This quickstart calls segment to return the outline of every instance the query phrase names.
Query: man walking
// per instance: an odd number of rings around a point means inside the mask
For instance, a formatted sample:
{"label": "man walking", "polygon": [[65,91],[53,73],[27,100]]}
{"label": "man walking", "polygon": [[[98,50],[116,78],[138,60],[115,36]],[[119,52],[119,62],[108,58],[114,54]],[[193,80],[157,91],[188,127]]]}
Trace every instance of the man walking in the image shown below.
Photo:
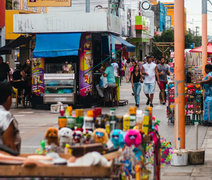
{"label": "man walking", "polygon": [[160,100],[163,105],[165,105],[165,91],[166,85],[168,82],[167,75],[170,75],[170,69],[168,65],[164,63],[166,62],[165,61],[164,57],[161,57],[160,60],[160,65],[159,63],[157,67],[159,75],[159,80],[160,82],[159,87],[161,91],[161,100]]}
{"label": "man walking", "polygon": [[151,56],[148,56],[147,59],[147,63],[143,65],[143,67],[142,71],[143,75],[145,75],[143,90],[144,89],[145,96],[146,94],[147,100],[146,105],[149,105],[150,102],[150,106],[153,107],[153,99],[155,91],[156,81],[155,75],[156,75],[158,80],[158,85],[159,83],[160,85],[158,72],[156,64],[152,62],[152,60]]}
{"label": "man walking", "polygon": [[114,73],[115,77],[118,76],[119,76],[119,68],[118,64],[115,59],[114,59],[112,64],[110,65],[112,65],[114,69]]}

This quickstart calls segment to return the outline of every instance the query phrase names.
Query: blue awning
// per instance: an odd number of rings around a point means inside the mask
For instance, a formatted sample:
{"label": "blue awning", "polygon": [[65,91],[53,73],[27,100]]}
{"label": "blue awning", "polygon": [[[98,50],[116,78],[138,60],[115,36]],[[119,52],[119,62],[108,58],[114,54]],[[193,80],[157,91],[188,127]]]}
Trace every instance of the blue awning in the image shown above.
{"label": "blue awning", "polygon": [[77,56],[78,54],[79,47],[80,43],[81,33],[64,33],[60,34],[37,34],[36,37],[36,43],[35,48],[33,52],[33,57],[35,58],[46,57],[50,57],[69,56],[73,56],[71,55]]}
{"label": "blue awning", "polygon": [[112,34],[109,34],[121,43],[123,44],[127,47],[126,51],[129,52],[135,52],[135,48],[137,48],[135,46],[126,41],[122,38],[118,36],[116,36]]}

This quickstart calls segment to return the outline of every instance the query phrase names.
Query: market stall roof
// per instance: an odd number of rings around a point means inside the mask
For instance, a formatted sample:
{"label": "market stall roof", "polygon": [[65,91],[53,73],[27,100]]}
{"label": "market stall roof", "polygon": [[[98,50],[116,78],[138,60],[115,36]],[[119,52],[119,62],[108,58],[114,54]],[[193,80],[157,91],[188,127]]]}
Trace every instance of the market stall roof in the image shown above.
{"label": "market stall roof", "polygon": [[33,38],[29,36],[28,37],[26,36],[20,35],[22,36],[20,36],[16,39],[8,44],[0,48],[0,54],[11,54],[11,50],[15,49],[20,46],[28,42]]}
{"label": "market stall roof", "polygon": [[126,51],[129,52],[135,52],[135,48],[137,48],[135,46],[126,41],[122,38],[118,36],[116,36],[112,34],[109,34],[121,43],[123,44],[127,47]]}
{"label": "market stall roof", "polygon": [[[195,48],[189,51],[189,52],[193,52],[202,53],[202,46]],[[208,43],[207,46],[207,52],[208,54],[212,54],[212,44],[210,43]]]}
{"label": "market stall roof", "polygon": [[34,58],[38,58],[43,57],[43,58],[48,57],[70,56],[74,55],[75,56],[79,55],[78,54],[79,46],[80,45],[81,33],[57,33],[55,34],[37,34],[36,37],[36,43],[35,48],[33,52],[33,56]]}

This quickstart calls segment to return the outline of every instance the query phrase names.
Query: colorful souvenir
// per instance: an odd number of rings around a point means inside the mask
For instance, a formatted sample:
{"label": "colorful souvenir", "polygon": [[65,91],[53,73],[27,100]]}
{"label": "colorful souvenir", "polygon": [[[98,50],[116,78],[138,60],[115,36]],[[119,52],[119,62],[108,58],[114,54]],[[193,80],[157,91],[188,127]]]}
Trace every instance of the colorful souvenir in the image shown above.
{"label": "colorful souvenir", "polygon": [[124,134],[125,134],[122,130],[116,129],[114,130],[112,130],[110,134],[110,138],[112,142],[113,143],[115,148],[119,147],[123,148],[125,143],[124,140]]}
{"label": "colorful souvenir", "polygon": [[135,145],[135,147],[138,147],[140,144],[142,140],[141,134],[140,134],[139,130],[132,129],[128,131],[127,131],[125,135],[125,138],[124,139],[127,146],[130,147],[131,145]]}

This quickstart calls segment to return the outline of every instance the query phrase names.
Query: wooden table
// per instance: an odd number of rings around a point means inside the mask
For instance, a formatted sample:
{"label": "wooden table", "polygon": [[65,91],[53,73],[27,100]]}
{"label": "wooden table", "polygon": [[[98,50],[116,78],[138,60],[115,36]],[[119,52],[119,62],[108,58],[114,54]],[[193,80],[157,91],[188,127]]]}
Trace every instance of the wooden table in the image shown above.
{"label": "wooden table", "polygon": [[[122,152],[121,148],[118,151],[103,155],[103,156],[109,160],[110,160],[110,162],[108,166],[81,166],[69,167],[64,165],[62,166],[55,165],[53,166],[46,166],[24,167],[21,165],[0,165],[0,177],[8,178],[11,177],[19,177],[17,178],[26,177],[45,177],[72,178],[108,178],[117,179],[117,175],[115,177],[113,171],[115,167],[113,159],[120,156]],[[72,155],[68,154],[59,154],[61,158],[69,159]],[[26,157],[33,154],[21,154],[20,157]]]}

